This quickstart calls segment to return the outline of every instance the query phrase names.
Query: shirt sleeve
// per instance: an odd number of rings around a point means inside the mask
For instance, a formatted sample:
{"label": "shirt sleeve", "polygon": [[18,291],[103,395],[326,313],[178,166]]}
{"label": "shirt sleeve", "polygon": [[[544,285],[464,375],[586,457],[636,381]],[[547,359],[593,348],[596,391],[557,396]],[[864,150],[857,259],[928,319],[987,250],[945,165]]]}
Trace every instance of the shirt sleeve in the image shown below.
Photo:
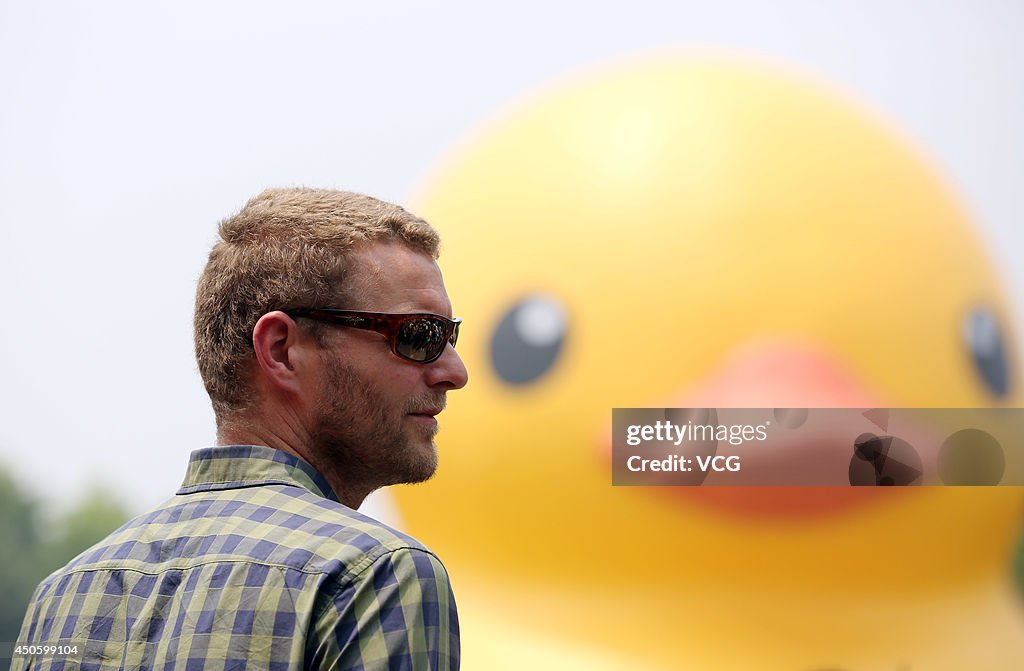
{"label": "shirt sleeve", "polygon": [[429,552],[413,548],[402,548],[384,554],[351,582],[343,586],[313,625],[313,659],[307,659],[307,667],[345,670],[430,671],[458,671],[460,664],[460,647],[457,609],[446,570],[438,558]]}
{"label": "shirt sleeve", "polygon": [[[24,644],[35,642],[34,635],[36,634],[37,618],[37,613],[40,595],[43,586],[41,583],[34,591],[30,601],[16,642]],[[10,671],[23,671],[29,668],[30,657],[26,655],[12,655]]]}

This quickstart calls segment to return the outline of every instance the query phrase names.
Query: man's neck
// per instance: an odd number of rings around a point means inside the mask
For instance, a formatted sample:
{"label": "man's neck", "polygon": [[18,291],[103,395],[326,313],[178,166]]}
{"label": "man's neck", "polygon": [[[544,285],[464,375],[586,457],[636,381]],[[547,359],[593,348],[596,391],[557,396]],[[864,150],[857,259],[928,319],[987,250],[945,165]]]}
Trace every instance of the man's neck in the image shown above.
{"label": "man's neck", "polygon": [[296,457],[309,464],[326,479],[341,503],[355,510],[374,489],[347,482],[338,472],[311,447],[311,442],[308,437],[302,438],[299,431],[292,430],[288,422],[282,423],[287,430],[275,429],[264,422],[256,422],[240,416],[218,422],[217,445],[259,445],[282,451]]}

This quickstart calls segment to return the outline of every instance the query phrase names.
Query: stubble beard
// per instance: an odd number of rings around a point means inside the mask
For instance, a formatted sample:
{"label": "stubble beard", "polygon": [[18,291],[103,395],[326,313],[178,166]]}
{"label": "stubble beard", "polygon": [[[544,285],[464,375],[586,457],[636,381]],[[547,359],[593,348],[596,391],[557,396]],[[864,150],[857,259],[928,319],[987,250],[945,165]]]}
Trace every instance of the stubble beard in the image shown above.
{"label": "stubble beard", "polygon": [[434,438],[438,427],[411,422],[405,414],[429,407],[442,407],[445,399],[411,399],[401,408],[389,407],[383,395],[378,392],[370,381],[363,378],[357,371],[341,362],[325,360],[325,382],[312,433],[313,448],[323,463],[322,469],[332,471],[336,479],[350,487],[369,492],[388,485],[427,481],[436,471],[438,459]]}

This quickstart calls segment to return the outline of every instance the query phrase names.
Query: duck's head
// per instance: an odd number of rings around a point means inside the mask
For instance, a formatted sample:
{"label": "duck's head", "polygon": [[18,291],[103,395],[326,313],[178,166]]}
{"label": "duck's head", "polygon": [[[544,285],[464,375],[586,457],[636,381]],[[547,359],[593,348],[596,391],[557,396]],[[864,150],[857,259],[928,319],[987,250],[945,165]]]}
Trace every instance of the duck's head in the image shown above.
{"label": "duck's head", "polygon": [[1024,495],[1014,488],[693,489],[612,487],[607,445],[612,407],[972,407],[1021,405],[1022,396],[1006,304],[967,213],[920,155],[874,114],[821,83],[778,69],[725,57],[679,56],[638,61],[558,83],[531,97],[471,136],[437,169],[420,194],[416,208],[442,233],[444,267],[456,311],[466,321],[458,348],[471,372],[472,385],[453,397],[439,436],[442,469],[429,485],[396,491],[408,527],[441,552],[456,578],[503,587],[502,607],[554,626],[572,612],[571,635],[622,636],[622,619],[609,623],[617,608],[642,609],[642,631],[658,631],[658,618],[687,617],[684,605],[706,600],[709,625],[777,607],[782,594],[798,627],[817,628],[821,610],[843,603],[912,603],[1008,576]]}

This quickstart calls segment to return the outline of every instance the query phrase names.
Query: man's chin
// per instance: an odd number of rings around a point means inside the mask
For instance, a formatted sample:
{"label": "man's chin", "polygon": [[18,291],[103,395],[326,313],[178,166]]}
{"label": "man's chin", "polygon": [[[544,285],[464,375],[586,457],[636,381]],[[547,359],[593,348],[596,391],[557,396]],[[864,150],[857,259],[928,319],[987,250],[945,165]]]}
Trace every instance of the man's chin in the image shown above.
{"label": "man's chin", "polygon": [[407,457],[402,464],[395,464],[397,480],[395,484],[415,484],[427,481],[433,476],[437,469],[438,463],[438,455],[436,446],[432,439],[424,439],[418,436],[416,440],[411,440],[406,446],[405,456]]}

